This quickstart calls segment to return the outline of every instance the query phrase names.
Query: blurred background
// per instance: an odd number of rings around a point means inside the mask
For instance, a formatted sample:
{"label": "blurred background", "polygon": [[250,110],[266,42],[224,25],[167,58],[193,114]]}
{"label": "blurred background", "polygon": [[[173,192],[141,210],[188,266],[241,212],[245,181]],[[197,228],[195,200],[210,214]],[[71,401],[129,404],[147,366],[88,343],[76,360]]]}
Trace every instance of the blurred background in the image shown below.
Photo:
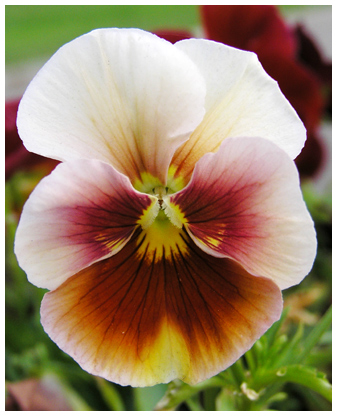
{"label": "blurred background", "polygon": [[[14,235],[23,204],[40,179],[55,167],[56,162],[28,153],[23,147],[17,133],[15,121],[18,103],[27,85],[44,63],[65,43],[93,29],[103,27],[135,27],[154,32],[172,42],[189,37],[204,37],[256,52],[266,71],[279,82],[280,87],[306,125],[308,136],[306,147],[296,162],[299,170],[304,197],[316,225],[319,245],[316,262],[310,275],[297,287],[284,291],[285,303],[289,307],[287,331],[293,332],[300,324],[308,331],[314,327],[331,305],[331,173],[332,111],[331,102],[332,6],[275,6],[252,13],[248,6],[208,6],[187,5],[175,6],[153,5],[125,6],[24,6],[6,6],[5,22],[6,70],[6,136],[6,213],[6,410],[151,410],[165,393],[167,386],[160,385],[153,388],[137,389],[117,386],[83,372],[73,360],[57,348],[44,332],[40,324],[39,309],[44,291],[29,284],[23,271],[18,267],[13,250]],[[324,400],[294,386],[285,386],[288,398],[275,406],[279,410],[329,410],[329,404]],[[315,366],[331,378],[331,328],[329,327],[317,346]],[[285,40],[289,41],[289,50],[284,50]]]}

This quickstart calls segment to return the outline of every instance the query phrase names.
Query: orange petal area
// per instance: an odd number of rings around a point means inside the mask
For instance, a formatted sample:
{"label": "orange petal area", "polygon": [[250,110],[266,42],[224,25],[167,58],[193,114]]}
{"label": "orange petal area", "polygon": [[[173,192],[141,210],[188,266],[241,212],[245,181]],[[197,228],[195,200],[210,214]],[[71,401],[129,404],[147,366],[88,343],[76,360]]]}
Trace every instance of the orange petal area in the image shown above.
{"label": "orange petal area", "polygon": [[250,275],[237,263],[229,259],[220,259],[207,255],[195,245],[185,231],[174,226],[161,211],[153,225],[145,232],[139,228],[127,245],[114,256],[94,264],[70,278],[57,289],[45,295],[42,305],[42,322],[46,331],[55,342],[87,371],[123,385],[146,386],[168,382],[177,378],[191,384],[197,383],[214,375],[228,367],[244,353],[267,329],[281,315],[282,301],[280,290],[271,280]]}

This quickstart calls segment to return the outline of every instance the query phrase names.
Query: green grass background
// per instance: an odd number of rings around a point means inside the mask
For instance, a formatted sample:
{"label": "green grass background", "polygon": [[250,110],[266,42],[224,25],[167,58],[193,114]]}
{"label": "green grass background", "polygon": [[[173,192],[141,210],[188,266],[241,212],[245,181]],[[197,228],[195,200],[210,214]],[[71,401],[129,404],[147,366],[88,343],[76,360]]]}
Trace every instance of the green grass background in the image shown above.
{"label": "green grass background", "polygon": [[[78,5],[7,5],[5,9],[5,55],[6,65],[11,65],[37,59],[47,59],[63,44],[95,28],[104,27],[136,27],[150,31],[165,28],[195,29],[200,23],[199,6],[193,5]],[[290,8],[305,7],[308,6],[282,6],[281,9],[289,11]]]}
{"label": "green grass background", "polygon": [[6,27],[6,37],[5,41],[6,49],[6,64],[13,64],[36,58],[48,57],[65,43],[95,28],[104,27],[136,27],[151,31],[161,28],[180,28],[191,29],[199,25],[199,13],[198,6],[192,5],[170,6],[135,5],[87,6],[79,6],[71,5],[67,6],[51,5],[36,6],[31,5],[25,6],[12,5],[6,7],[5,19]]}

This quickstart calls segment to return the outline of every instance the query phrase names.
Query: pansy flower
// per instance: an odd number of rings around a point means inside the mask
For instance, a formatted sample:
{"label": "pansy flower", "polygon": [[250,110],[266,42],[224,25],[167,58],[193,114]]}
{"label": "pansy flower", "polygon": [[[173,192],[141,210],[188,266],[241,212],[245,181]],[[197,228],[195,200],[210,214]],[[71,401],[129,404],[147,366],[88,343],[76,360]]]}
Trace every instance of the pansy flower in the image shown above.
{"label": "pansy flower", "polygon": [[304,145],[305,131],[302,123],[273,80],[265,73],[255,55],[208,40],[189,39],[173,44],[154,35],[137,29],[97,29],[65,45],[48,61],[30,84],[20,103],[18,118],[19,133],[28,150],[62,161],[35,189],[24,207],[16,235],[15,250],[20,264],[33,284],[49,289],[42,302],[41,312],[44,329],[55,342],[87,371],[123,385],[147,386],[178,379],[194,384],[222,371],[238,359],[279,318],[282,308],[281,290],[300,282],[311,269],[317,247],[313,223],[302,198],[297,170],[293,161]]}

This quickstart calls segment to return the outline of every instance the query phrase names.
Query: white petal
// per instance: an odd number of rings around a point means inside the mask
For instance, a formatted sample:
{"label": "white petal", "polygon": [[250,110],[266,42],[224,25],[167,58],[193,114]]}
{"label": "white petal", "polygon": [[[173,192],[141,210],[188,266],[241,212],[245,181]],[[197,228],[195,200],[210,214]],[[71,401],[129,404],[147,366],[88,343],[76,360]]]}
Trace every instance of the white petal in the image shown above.
{"label": "white petal", "polygon": [[[174,165],[186,164],[182,170],[188,171],[202,155],[210,151],[217,151],[224,139],[228,137],[263,137],[273,142],[285,151],[293,159],[300,153],[306,138],[306,132],[303,124],[294,110],[281,92],[276,82],[264,71],[255,54],[229,47],[223,44],[199,39],[190,39],[176,43],[175,46],[184,52],[195,62],[205,79],[207,87],[206,106],[206,114],[203,121],[192,135],[191,139],[180,148],[175,156]],[[189,153],[193,147],[193,154]]]}
{"label": "white petal", "polygon": [[135,29],[98,29],[76,39],[60,48],[41,70],[29,86],[20,104],[18,116],[19,133],[28,150],[53,158],[66,161],[78,158],[95,158],[110,163],[120,172],[129,176],[133,182],[145,171],[164,182],[169,163],[176,148],[185,141],[202,119],[204,114],[205,84],[197,68],[188,57],[168,42],[149,33]]}

